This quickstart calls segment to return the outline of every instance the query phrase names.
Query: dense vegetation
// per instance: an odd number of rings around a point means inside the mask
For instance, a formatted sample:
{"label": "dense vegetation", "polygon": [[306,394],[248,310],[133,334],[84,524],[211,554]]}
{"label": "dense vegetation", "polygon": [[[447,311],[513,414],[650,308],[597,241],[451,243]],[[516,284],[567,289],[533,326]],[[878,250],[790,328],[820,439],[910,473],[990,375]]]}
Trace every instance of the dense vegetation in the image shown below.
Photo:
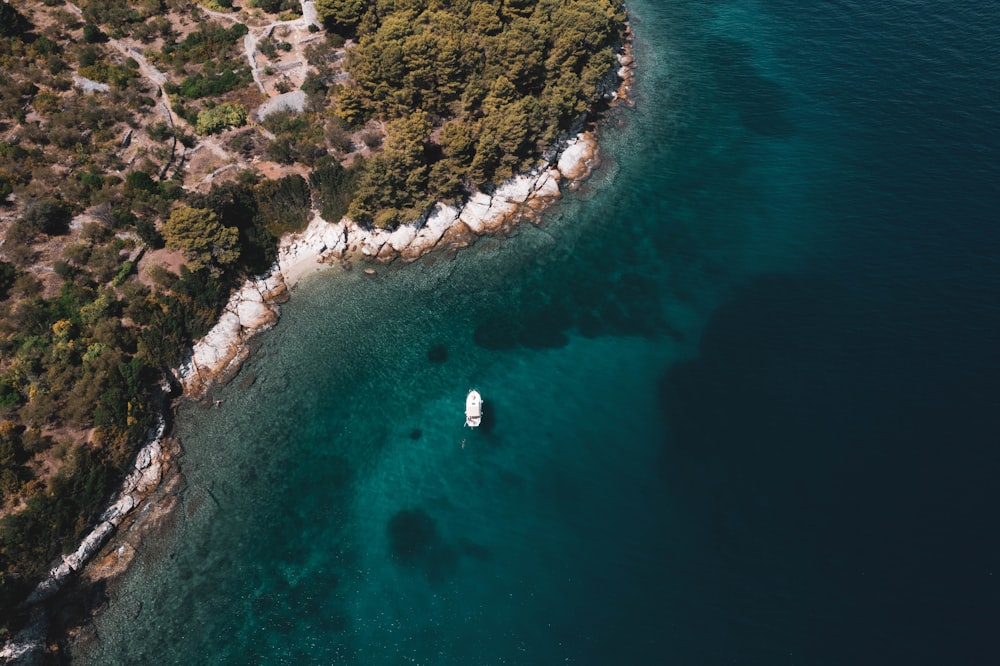
{"label": "dense vegetation", "polygon": [[[228,0],[77,0],[75,9],[57,0],[0,0],[0,568],[0,616],[4,618],[64,550],[73,549],[128,466],[159,408],[158,384],[179,361],[183,350],[211,327],[234,285],[271,267],[280,235],[302,228],[314,208],[330,221],[347,214],[361,224],[388,227],[417,219],[437,200],[453,201],[534,166],[604,93],[625,18],[618,0],[317,0],[327,31],[298,40],[309,72],[295,81],[274,64],[294,48],[288,30],[269,31],[257,43],[268,64],[260,70],[274,93],[300,87],[307,99],[305,110],[273,112],[260,122],[253,112],[263,99],[242,49],[249,30],[299,14],[295,0],[250,0],[241,12]],[[249,166],[257,160],[285,169],[282,176],[264,180]],[[205,165],[192,169],[191,161],[207,154]],[[156,66],[167,82],[149,75]],[[344,54],[345,39],[357,44]]]}
{"label": "dense vegetation", "polygon": [[389,123],[385,150],[365,164],[349,214],[356,221],[388,226],[414,219],[435,201],[458,198],[470,185],[480,187],[506,180],[519,171],[535,166],[542,153],[595,103],[615,63],[612,46],[621,41],[624,14],[620,3],[613,0],[501,0],[442,3],[413,0],[406,2],[362,2],[358,0],[319,0],[318,11],[335,29],[357,36],[358,46],[349,52],[347,67],[357,85],[333,90],[337,116],[354,126],[374,117]]}

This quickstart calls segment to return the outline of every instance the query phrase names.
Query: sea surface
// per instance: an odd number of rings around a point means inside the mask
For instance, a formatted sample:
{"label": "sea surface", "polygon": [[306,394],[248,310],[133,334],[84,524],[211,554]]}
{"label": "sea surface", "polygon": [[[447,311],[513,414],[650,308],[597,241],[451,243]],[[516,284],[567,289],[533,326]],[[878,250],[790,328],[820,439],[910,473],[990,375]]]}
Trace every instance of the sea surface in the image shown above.
{"label": "sea surface", "polygon": [[[1000,153],[1000,4],[977,1],[633,0],[639,71],[635,110],[614,114],[603,134],[604,165],[586,187],[553,209],[543,225],[404,267],[321,275],[298,286],[280,321],[236,380],[216,394],[220,407],[187,404],[177,417],[186,487],[174,526],[149,542],[96,621],[97,641],[73,654],[86,664],[634,665],[687,664],[1000,664]],[[486,422],[476,431],[463,428],[464,397],[473,386],[486,398]]]}

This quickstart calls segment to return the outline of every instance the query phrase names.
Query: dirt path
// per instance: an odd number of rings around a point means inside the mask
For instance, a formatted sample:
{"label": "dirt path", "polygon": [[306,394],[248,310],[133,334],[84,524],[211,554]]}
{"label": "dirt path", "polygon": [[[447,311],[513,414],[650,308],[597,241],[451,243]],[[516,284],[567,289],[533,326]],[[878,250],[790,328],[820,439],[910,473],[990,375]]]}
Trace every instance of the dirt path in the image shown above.
{"label": "dirt path", "polygon": [[[286,28],[299,33],[308,31],[310,25],[320,26],[314,0],[300,0],[302,15],[292,20],[271,22],[261,26],[252,27],[248,25],[248,32],[244,39],[244,55],[250,67],[254,83],[265,96],[273,96],[274,91],[269,92],[257,63],[258,47],[261,41],[271,36],[276,29]],[[163,87],[170,79],[146,58],[139,47],[128,40],[109,39],[107,43],[125,57],[133,59],[138,65],[139,74],[159,91],[162,111],[172,127],[186,129],[197,136],[190,124],[173,111],[173,102]],[[242,157],[227,150],[219,138],[212,136],[199,136],[197,145],[183,152],[181,159],[186,162],[203,150],[211,152],[218,159],[226,163],[200,179],[198,185],[210,184],[216,176],[234,168],[247,168],[251,166]],[[308,67],[301,38],[290,41],[292,49],[281,58],[289,63],[299,62],[304,70]],[[199,6],[200,11],[205,15],[230,25],[240,22],[240,14],[221,12]],[[82,10],[70,1],[65,6],[82,19]],[[175,158],[164,167],[165,172]],[[172,149],[177,150],[176,138]]]}

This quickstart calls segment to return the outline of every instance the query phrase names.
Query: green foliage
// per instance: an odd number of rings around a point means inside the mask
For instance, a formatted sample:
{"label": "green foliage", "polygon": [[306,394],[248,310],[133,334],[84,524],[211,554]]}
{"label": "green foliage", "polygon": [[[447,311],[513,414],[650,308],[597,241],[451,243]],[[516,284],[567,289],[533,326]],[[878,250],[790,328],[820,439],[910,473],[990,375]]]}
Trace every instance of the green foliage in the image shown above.
{"label": "green foliage", "polygon": [[239,232],[240,255],[239,267],[252,274],[258,274],[268,269],[274,262],[277,252],[277,241],[267,228],[267,223],[258,212],[258,203],[254,191],[255,181],[215,183],[207,194],[197,194],[188,199],[191,205],[209,209],[218,214],[223,225],[237,228]]}
{"label": "green foliage", "polygon": [[220,12],[231,11],[233,10],[232,0],[198,0],[199,4],[200,4],[211,10]]}
{"label": "green foliage", "polygon": [[335,89],[336,115],[349,126],[356,127],[364,124],[372,116],[372,107],[365,93],[357,87],[348,87],[340,86]]}
{"label": "green foliage", "polygon": [[14,7],[5,0],[0,0],[0,36],[5,37],[16,37],[23,33],[27,27],[27,20]]}
{"label": "green foliage", "polygon": [[107,41],[107,37],[100,29],[100,28],[93,24],[88,22],[83,26],[83,38],[84,42],[89,44],[100,43]]}
{"label": "green foliage", "polygon": [[226,55],[233,46],[247,34],[248,30],[246,25],[237,23],[228,28],[222,27],[215,23],[209,22],[191,33],[181,42],[174,44],[166,44],[158,58],[166,64],[180,66],[189,63],[201,64],[226,59]]}
{"label": "green foliage", "polygon": [[275,14],[286,12],[291,12],[297,14],[301,14],[301,4],[296,0],[251,0],[249,4],[253,7],[259,8],[268,13]]}
{"label": "green foliage", "polygon": [[336,160],[326,159],[309,173],[314,199],[324,220],[336,222],[347,213],[348,207],[354,195],[356,179],[355,172],[344,169]]}
{"label": "green foliage", "polygon": [[239,257],[238,232],[236,228],[222,225],[216,213],[207,209],[182,206],[173,212],[163,226],[162,233],[168,248],[183,251],[190,267],[195,271],[206,269],[214,275],[221,275],[221,268],[236,261]]}
{"label": "green foliage", "polygon": [[279,163],[288,164],[299,162],[311,166],[318,157],[325,156],[324,133],[317,114],[295,114],[287,112],[278,112],[268,115],[264,122],[265,127],[274,134],[275,138],[266,146],[266,153],[269,158]]}
{"label": "green foliage", "polygon": [[130,171],[126,176],[125,181],[125,188],[134,192],[154,192],[158,188],[155,182],[145,171]]}
{"label": "green foliage", "polygon": [[261,222],[268,230],[275,237],[304,228],[308,220],[311,201],[309,187],[305,180],[300,175],[291,175],[279,179],[262,181],[253,189]]}
{"label": "green foliage", "polygon": [[116,273],[112,281],[112,286],[118,287],[123,284],[134,268],[134,263],[131,261],[125,261]]}
{"label": "green foliage", "polygon": [[146,217],[135,219],[135,228],[136,232],[142,241],[152,249],[158,249],[164,246],[164,240],[157,229],[155,224]]}
{"label": "green foliage", "polygon": [[137,72],[126,66],[103,62],[94,62],[96,63],[80,67],[79,72],[80,76],[96,81],[106,83],[117,88],[125,88],[131,80],[137,78]]}
{"label": "green foliage", "polygon": [[214,68],[206,68],[206,73],[199,73],[188,77],[182,82],[177,90],[184,98],[195,99],[218,96],[247,84],[253,79],[248,68],[244,67],[230,68],[215,73]]}
{"label": "green foliage", "polygon": [[[549,145],[573,126],[602,95],[602,80],[615,69],[614,46],[622,40],[624,14],[619,0],[488,0],[430,5],[419,1],[354,5],[350,0],[323,0],[321,15],[357,29],[358,46],[348,52],[346,65],[357,86],[334,89],[335,114],[355,127],[374,117],[396,124],[420,109],[441,129],[432,143],[429,132],[422,138],[423,152],[390,147],[393,131],[384,151],[366,162],[350,212],[363,223],[392,226],[396,220],[410,218],[434,197],[446,199],[456,196],[464,184],[485,187],[535,166]],[[339,12],[354,8],[346,22],[337,18]],[[367,14],[358,7],[375,4],[376,12]]]}
{"label": "green foliage", "polygon": [[[360,224],[391,228],[402,222],[414,220],[434,203],[428,192],[427,142],[431,124],[426,112],[416,112],[405,118],[399,119],[390,124],[384,150],[366,162],[360,172],[354,199],[349,207],[348,215]],[[383,215],[376,220],[376,214],[383,210]]]}
{"label": "green foliage", "polygon": [[351,32],[357,27],[367,7],[365,0],[316,0],[316,8],[319,18],[331,29]]}
{"label": "green foliage", "polygon": [[68,203],[57,199],[49,198],[33,203],[26,208],[21,220],[33,231],[50,235],[56,235],[65,234],[68,230],[72,215],[72,210]]}
{"label": "green foliage", "polygon": [[244,125],[247,120],[247,110],[243,105],[235,103],[222,103],[217,106],[197,114],[196,131],[200,134],[213,134],[232,127],[238,127]]}
{"label": "green foliage", "polygon": [[15,562],[27,568],[19,572],[28,577],[39,576],[45,572],[49,562],[60,554],[62,544],[74,543],[81,536],[95,516],[109,488],[110,476],[107,469],[96,456],[83,446],[75,446],[68,454],[61,470],[51,482],[47,490],[28,499],[26,509],[6,516],[0,522],[0,570],[8,571]]}

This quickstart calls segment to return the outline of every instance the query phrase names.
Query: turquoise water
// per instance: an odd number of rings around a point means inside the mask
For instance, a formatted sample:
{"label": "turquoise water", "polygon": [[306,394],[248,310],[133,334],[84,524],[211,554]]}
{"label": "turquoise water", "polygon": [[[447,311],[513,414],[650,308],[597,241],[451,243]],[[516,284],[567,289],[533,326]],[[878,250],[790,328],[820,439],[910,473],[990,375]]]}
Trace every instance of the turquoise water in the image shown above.
{"label": "turquoise water", "polygon": [[[233,383],[218,392],[219,409],[185,404],[177,421],[187,485],[176,527],[150,543],[95,622],[99,641],[78,658],[87,663],[598,664],[991,663],[989,619],[999,615],[994,569],[1000,550],[989,525],[995,494],[999,354],[996,350],[999,239],[989,220],[997,192],[996,53],[987,27],[997,21],[971,3],[823,4],[694,1],[632,4],[640,69],[636,110],[614,115],[603,137],[606,163],[585,189],[557,206],[541,226],[367,277],[359,271],[319,276],[297,287],[280,323]],[[486,423],[475,432],[462,428],[464,396],[474,386],[486,399]]]}

